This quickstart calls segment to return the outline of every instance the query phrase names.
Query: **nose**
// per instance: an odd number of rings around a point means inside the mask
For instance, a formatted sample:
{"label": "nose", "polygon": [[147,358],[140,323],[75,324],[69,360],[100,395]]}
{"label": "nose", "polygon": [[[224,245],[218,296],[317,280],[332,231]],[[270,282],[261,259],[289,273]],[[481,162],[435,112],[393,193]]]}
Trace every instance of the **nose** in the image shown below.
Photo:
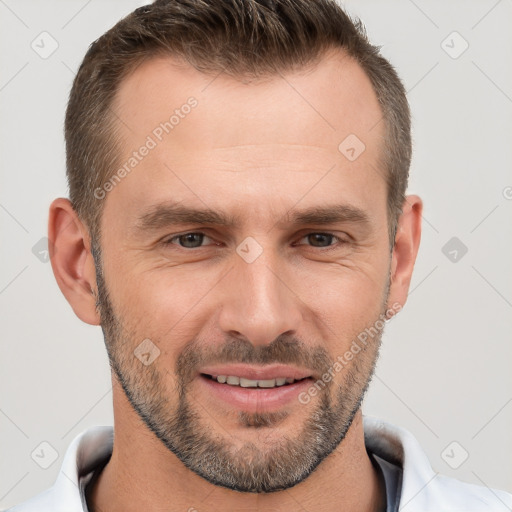
{"label": "nose", "polygon": [[288,274],[283,267],[283,263],[278,262],[279,258],[269,255],[269,251],[264,251],[256,261],[249,263],[236,256],[235,267],[230,273],[223,290],[221,311],[219,317],[219,326],[222,331],[233,336],[243,336],[254,345],[268,345],[279,336],[285,334],[292,335],[298,329],[302,318],[300,299],[292,289],[292,284],[285,279]]}

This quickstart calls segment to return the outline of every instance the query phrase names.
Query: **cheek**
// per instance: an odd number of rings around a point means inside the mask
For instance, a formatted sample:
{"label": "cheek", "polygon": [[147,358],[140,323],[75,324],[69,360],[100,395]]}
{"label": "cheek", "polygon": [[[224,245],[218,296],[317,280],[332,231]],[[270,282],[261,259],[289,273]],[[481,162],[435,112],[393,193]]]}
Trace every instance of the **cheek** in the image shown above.
{"label": "cheek", "polygon": [[[211,328],[219,334],[215,324],[216,313],[224,306],[221,297],[233,294],[239,284],[233,281],[234,273],[229,271],[229,262],[225,265],[219,262],[193,264],[171,267],[168,262],[156,265],[153,259],[151,270],[143,267],[144,263],[125,259],[110,265],[104,274],[109,276],[108,285],[115,310],[122,320],[127,333],[134,344],[148,338],[155,341],[170,358],[177,357],[189,342]],[[307,262],[297,266],[290,261],[289,266],[283,265],[281,277],[289,289],[290,299],[302,313],[303,325],[297,325],[297,333],[305,338],[321,339],[326,349],[333,354],[342,352],[355,336],[377,318],[381,311],[387,275],[385,258],[376,258],[374,249],[357,258],[349,259],[343,264]]]}
{"label": "cheek", "polygon": [[[346,314],[357,317],[360,313],[363,318],[379,310],[383,303],[388,273],[387,267],[378,268],[368,264],[366,265],[351,265],[346,267],[318,268],[313,272],[305,273],[298,276],[296,285],[304,290],[303,294],[309,296],[311,301],[319,306],[321,311],[329,312],[333,314]],[[314,283],[310,286],[302,284],[307,282]]]}
{"label": "cheek", "polygon": [[156,271],[133,274],[127,273],[116,281],[114,293],[116,312],[121,317],[125,331],[135,345],[148,338],[156,343],[163,355],[169,358],[167,365],[175,360],[187,344],[196,337],[201,327],[198,315],[203,319],[206,301],[202,301],[212,288],[217,279],[199,279],[197,275],[189,270],[185,273],[170,269],[168,272]]}
{"label": "cheek", "polygon": [[[383,271],[367,271],[350,269],[342,271],[329,272],[324,275],[320,273],[315,274],[315,287],[303,287],[298,294],[312,313],[311,324],[316,331],[321,333],[322,341],[333,358],[343,354],[360,333],[374,324],[385,307],[385,296],[387,277],[387,273]],[[304,277],[303,282],[308,279]]]}

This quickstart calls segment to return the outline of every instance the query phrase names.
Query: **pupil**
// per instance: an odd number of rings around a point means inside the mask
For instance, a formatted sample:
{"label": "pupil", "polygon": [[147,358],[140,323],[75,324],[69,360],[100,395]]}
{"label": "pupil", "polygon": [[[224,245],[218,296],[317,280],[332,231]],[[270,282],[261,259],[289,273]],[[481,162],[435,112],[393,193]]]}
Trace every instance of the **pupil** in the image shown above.
{"label": "pupil", "polygon": [[181,242],[182,246],[190,248],[197,247],[201,246],[201,244],[203,240],[203,235],[200,233],[188,233],[190,234],[183,235],[181,238]]}
{"label": "pupil", "polygon": [[312,246],[329,246],[332,238],[332,235],[317,233],[319,234],[313,234],[309,235],[309,240]]}

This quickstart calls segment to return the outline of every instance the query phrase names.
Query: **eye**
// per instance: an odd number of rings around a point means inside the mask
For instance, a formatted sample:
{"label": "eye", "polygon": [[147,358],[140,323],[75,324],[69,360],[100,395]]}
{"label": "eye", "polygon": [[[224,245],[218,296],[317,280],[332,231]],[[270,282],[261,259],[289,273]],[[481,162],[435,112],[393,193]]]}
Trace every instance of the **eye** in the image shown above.
{"label": "eye", "polygon": [[178,245],[184,248],[198,248],[202,246],[205,240],[212,240],[203,233],[199,232],[190,232],[183,234],[174,236],[167,240],[163,242],[166,245],[171,245],[169,244]]}
{"label": "eye", "polygon": [[[346,242],[335,235],[330,233],[319,233],[310,233],[300,239],[301,241],[306,240],[308,245],[310,245],[313,247],[323,248],[330,247],[339,243],[341,244]],[[306,245],[300,243],[297,245]]]}
{"label": "eye", "polygon": [[[216,244],[213,240],[202,232],[190,232],[179,235],[176,235],[162,242],[165,245],[177,245],[180,247],[187,249],[193,249],[202,247],[206,245]],[[316,232],[314,233],[310,233],[302,237],[297,245],[308,245],[317,248],[328,248],[345,243],[345,240],[331,233]],[[211,244],[204,243],[209,241]]]}

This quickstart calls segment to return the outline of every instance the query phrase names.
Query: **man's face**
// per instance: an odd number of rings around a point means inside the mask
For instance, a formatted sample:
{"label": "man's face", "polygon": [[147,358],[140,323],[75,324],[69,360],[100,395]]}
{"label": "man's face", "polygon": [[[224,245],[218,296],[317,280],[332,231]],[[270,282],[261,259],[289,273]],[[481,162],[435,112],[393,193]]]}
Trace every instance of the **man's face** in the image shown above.
{"label": "man's face", "polygon": [[[146,62],[122,83],[115,105],[122,144],[122,160],[131,171],[106,194],[101,226],[101,263],[97,266],[100,313],[111,363],[128,399],[145,423],[186,466],[213,483],[243,491],[260,492],[287,488],[304,479],[342,441],[362,400],[377,357],[380,335],[371,338],[351,360],[335,367],[360,333],[375,324],[387,308],[390,262],[384,172],[379,161],[383,136],[380,108],[367,76],[352,60],[339,55],[324,58],[317,67],[256,82],[237,81],[224,75],[208,76],[164,58]],[[354,142],[354,135],[366,145],[363,153]],[[349,136],[349,151],[338,146]],[[330,370],[331,379],[321,377]]]}

